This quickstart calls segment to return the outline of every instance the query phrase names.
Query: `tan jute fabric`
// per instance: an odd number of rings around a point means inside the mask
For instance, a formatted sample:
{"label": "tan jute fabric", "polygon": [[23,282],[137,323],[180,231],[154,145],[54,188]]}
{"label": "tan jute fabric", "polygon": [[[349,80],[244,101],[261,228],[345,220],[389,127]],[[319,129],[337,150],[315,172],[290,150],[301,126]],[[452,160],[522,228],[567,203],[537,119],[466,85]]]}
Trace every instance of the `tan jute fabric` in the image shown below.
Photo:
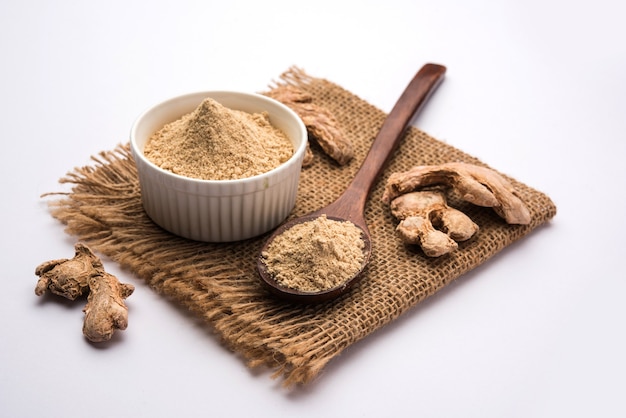
{"label": "tan jute fabric", "polygon": [[[75,169],[59,181],[72,184],[71,192],[51,202],[51,214],[67,226],[68,232],[131,271],[156,291],[202,318],[228,347],[243,357],[250,367],[266,366],[274,370],[286,385],[308,383],[317,376],[328,362],[349,346],[392,321],[466,272],[484,262],[511,243],[523,237],[556,214],[556,207],[546,195],[509,177],[530,210],[533,219],[528,226],[509,226],[489,208],[480,208],[451,199],[451,203],[468,214],[480,227],[479,232],[452,254],[438,258],[428,258],[417,248],[404,246],[394,232],[396,223],[381,200],[384,183],[389,174],[418,165],[460,161],[485,165],[476,159],[411,127],[373,189],[366,208],[366,215],[373,239],[373,256],[362,281],[348,294],[337,300],[314,306],[290,304],[274,299],[262,286],[255,269],[255,261],[264,237],[228,244],[210,244],[186,240],[167,233],[154,224],[143,211],[136,169],[127,144],[93,157],[94,165]],[[329,203],[342,192],[357,170],[386,115],[380,110],[332,82],[308,76],[301,70],[292,67],[276,82],[294,84],[312,95],[315,103],[330,110],[355,146],[356,157],[348,166],[339,167],[314,146],[315,164],[303,170],[296,206],[292,215],[302,215]],[[132,328],[132,311],[129,332],[142,332]]]}

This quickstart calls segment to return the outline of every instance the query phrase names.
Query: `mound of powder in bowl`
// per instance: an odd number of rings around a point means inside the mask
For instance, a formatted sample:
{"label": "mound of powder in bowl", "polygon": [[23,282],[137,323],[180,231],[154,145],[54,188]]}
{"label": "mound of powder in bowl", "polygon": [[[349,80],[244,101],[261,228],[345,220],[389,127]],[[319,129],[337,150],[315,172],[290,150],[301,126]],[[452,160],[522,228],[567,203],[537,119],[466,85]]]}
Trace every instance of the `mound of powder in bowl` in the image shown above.
{"label": "mound of powder in bowl", "polygon": [[271,125],[268,114],[264,112],[252,114],[228,108],[208,97],[192,112],[171,123],[167,124],[153,135],[146,144],[143,155],[158,166],[179,175],[204,180],[230,180],[246,178],[265,173],[279,166],[290,158],[294,151],[292,143],[281,130]]}

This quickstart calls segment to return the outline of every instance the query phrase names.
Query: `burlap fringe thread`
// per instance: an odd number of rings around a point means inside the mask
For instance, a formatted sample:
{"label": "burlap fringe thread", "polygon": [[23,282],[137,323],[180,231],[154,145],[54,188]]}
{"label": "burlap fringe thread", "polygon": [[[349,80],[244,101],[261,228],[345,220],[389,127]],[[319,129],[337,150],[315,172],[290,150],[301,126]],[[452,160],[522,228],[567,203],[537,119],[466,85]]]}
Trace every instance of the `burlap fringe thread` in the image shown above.
{"label": "burlap fringe thread", "polygon": [[[338,300],[315,306],[302,306],[285,303],[272,298],[261,285],[255,270],[255,258],[265,237],[232,244],[210,244],[191,241],[174,236],[157,227],[143,211],[136,169],[127,144],[93,157],[94,165],[76,169],[59,181],[73,185],[70,193],[60,200],[51,202],[51,214],[67,226],[68,232],[131,271],[158,292],[190,310],[209,325],[228,347],[243,356],[250,367],[265,366],[275,370],[274,376],[283,376],[285,385],[306,384],[319,375],[327,363],[347,347],[390,322],[467,271],[477,266],[514,241],[524,236],[556,214],[556,208],[547,196],[512,179],[533,216],[529,226],[509,226],[489,210],[454,201],[458,208],[468,213],[481,228],[477,236],[448,256],[430,260],[414,248],[403,246],[394,234],[395,222],[380,201],[384,181],[390,173],[405,170],[415,165],[459,161],[481,164],[478,160],[411,127],[402,143],[373,192],[365,211],[374,244],[374,253],[364,278],[354,290]],[[292,68],[281,76],[279,83],[289,83],[310,93],[316,104],[326,107],[333,113],[355,146],[355,160],[345,167],[339,167],[315,149],[317,162],[303,171],[298,200],[292,216],[308,213],[334,200],[343,190],[357,170],[385,117],[383,112],[331,82],[311,77],[298,68]]]}

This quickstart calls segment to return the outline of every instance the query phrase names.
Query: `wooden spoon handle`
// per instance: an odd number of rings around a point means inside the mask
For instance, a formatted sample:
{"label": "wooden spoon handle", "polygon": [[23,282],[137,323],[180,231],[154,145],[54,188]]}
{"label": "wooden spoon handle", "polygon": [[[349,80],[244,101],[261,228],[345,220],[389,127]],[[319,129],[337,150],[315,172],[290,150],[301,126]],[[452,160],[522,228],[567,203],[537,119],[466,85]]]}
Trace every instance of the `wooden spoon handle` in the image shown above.
{"label": "wooden spoon handle", "polygon": [[339,200],[350,200],[350,205],[346,202],[345,206],[357,205],[364,209],[366,200],[373,183],[388,159],[403,138],[403,134],[413,117],[424,105],[441,82],[446,70],[444,66],[429,63],[423,66],[417,73],[408,85],[385,120],[366,157],[356,175]]}

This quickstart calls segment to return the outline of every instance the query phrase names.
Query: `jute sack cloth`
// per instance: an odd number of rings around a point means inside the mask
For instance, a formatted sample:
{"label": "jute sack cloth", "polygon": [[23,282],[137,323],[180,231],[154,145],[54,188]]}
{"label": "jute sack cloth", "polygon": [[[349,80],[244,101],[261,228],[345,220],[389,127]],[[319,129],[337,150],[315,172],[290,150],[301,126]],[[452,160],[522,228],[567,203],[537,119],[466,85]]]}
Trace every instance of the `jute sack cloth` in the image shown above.
{"label": "jute sack cloth", "polygon": [[[224,244],[201,243],[174,236],[155,225],[147,216],[142,207],[136,168],[127,144],[93,157],[94,165],[75,169],[59,181],[72,184],[71,192],[51,202],[51,214],[65,224],[68,232],[131,271],[156,291],[189,310],[206,322],[228,347],[243,357],[250,367],[265,366],[275,370],[275,376],[282,377],[285,385],[306,384],[317,376],[328,362],[349,346],[389,323],[463,274],[484,262],[511,243],[523,237],[555,215],[556,207],[546,195],[509,177],[532,214],[531,224],[524,226],[509,226],[489,208],[479,208],[450,196],[450,203],[470,216],[481,228],[470,241],[461,243],[455,252],[439,258],[428,258],[416,247],[404,245],[395,234],[396,222],[380,199],[386,179],[392,172],[405,171],[414,166],[459,161],[483,165],[480,161],[411,127],[374,188],[365,209],[373,241],[373,255],[364,277],[352,291],[337,300],[318,305],[305,306],[283,302],[272,297],[261,284],[255,268],[256,258],[265,236],[241,242]],[[343,191],[356,172],[386,115],[382,111],[330,81],[309,76],[299,69],[291,68],[276,83],[289,83],[311,94],[315,103],[331,111],[355,147],[355,158],[348,166],[340,167],[314,146],[315,162],[303,170],[296,206],[291,216],[306,214],[331,202]]]}

